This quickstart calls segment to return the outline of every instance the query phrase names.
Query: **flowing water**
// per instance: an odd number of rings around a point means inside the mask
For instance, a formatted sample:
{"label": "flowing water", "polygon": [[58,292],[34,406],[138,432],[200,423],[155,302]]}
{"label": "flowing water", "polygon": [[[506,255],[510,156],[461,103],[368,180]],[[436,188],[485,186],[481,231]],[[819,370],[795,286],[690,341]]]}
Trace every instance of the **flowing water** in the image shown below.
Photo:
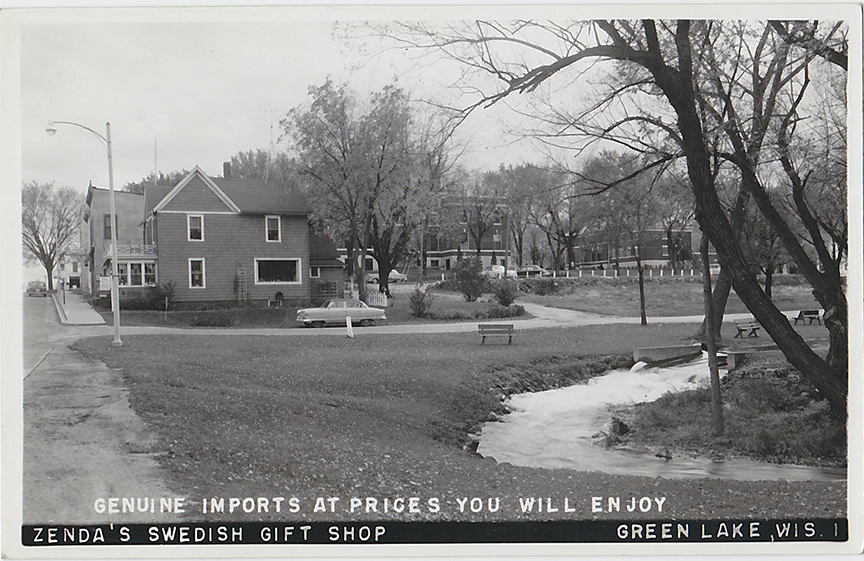
{"label": "flowing water", "polygon": [[743,480],[846,480],[846,471],[842,468],[822,468],[773,464],[744,460],[714,460],[706,458],[673,457],[669,460],[655,456],[654,452],[608,449],[592,443],[592,436],[604,429],[610,419],[609,406],[613,406],[654,401],[667,392],[693,389],[707,382],[709,374],[707,356],[684,365],[664,368],[643,368],[641,363],[629,371],[619,370],[591,379],[587,383],[559,389],[511,396],[508,404],[511,411],[503,422],[487,423],[482,430],[478,451],[481,455],[520,466],[551,468],[565,468],[625,475],[657,476],[667,478],[693,478],[708,477]]}

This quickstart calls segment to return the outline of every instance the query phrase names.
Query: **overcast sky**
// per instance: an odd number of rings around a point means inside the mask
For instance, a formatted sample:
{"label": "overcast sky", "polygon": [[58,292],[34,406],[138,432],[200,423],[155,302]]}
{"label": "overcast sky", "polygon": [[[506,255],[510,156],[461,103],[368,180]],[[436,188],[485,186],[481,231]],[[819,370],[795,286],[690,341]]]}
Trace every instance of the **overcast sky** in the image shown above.
{"label": "overcast sky", "polygon": [[[199,166],[211,175],[221,175],[222,163],[240,151],[267,147],[279,137],[278,121],[288,110],[307,101],[307,87],[322,84],[329,77],[348,84],[363,95],[397,79],[399,84],[423,95],[448,95],[440,66],[415,69],[413,63],[398,55],[372,59],[354,54],[356,49],[333,37],[331,20],[275,21],[260,20],[247,22],[102,22],[31,24],[21,29],[22,179],[68,185],[84,191],[89,181],[107,187],[107,163],[98,139],[84,130],[58,124],[54,137],[44,132],[49,120],[74,121],[105,134],[105,121],[111,122],[116,188],[141,179],[154,170],[154,144],[159,171],[167,172]],[[526,152],[514,149],[499,131],[493,131],[499,110],[472,118],[463,132],[475,139],[465,161],[471,167],[488,168],[503,163],[520,164]]]}
{"label": "overcast sky", "polygon": [[[74,121],[104,134],[106,120],[112,123],[115,187],[141,180],[154,170],[169,172],[199,166],[211,175],[222,175],[222,163],[241,151],[267,148],[279,136],[278,121],[291,109],[307,101],[307,87],[324,83],[327,77],[347,83],[363,97],[398,78],[398,84],[419,97],[440,99],[464,107],[473,99],[461,98],[447,86],[456,81],[460,69],[440,63],[420,66],[397,50],[370,60],[357,45],[333,37],[333,22],[368,19],[477,17],[477,10],[506,19],[506,7],[480,7],[470,14],[458,9],[345,6],[337,8],[237,8],[48,10],[28,12],[20,27],[20,174],[5,173],[3,195],[15,199],[3,207],[14,212],[21,196],[14,191],[21,181],[53,182],[80,190],[83,195],[89,182],[108,187],[107,159],[100,140],[83,129],[60,124],[54,137],[44,132],[49,120]],[[469,146],[460,163],[471,169],[491,169],[501,164],[542,163],[542,152],[525,141],[517,142],[505,133],[518,117],[503,103],[474,113],[460,128],[458,140]],[[527,15],[539,18],[589,17],[593,11],[582,6],[532,7]],[[701,8],[666,7],[677,15],[687,8],[704,17],[727,15],[723,7]],[[8,63],[3,77],[7,97],[10,81]],[[647,6],[645,15],[662,15],[660,8]],[[785,6],[790,18],[797,14],[796,8]],[[9,230],[10,244],[20,234]],[[632,18],[638,15],[631,7],[626,13]]]}

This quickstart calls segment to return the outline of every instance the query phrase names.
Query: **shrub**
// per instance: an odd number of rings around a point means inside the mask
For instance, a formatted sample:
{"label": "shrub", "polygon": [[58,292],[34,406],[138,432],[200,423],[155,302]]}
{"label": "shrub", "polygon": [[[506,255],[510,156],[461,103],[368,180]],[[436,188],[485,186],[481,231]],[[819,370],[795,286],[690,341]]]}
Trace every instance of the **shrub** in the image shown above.
{"label": "shrub", "polygon": [[478,257],[459,260],[454,267],[454,276],[457,288],[467,302],[475,302],[482,294],[487,284],[487,280],[482,274],[482,262]]}
{"label": "shrub", "polygon": [[486,313],[486,317],[495,319],[502,318],[508,318],[522,316],[525,312],[524,306],[519,305],[503,306],[495,305],[490,307]]}
{"label": "shrub", "polygon": [[149,289],[148,298],[150,299],[154,309],[159,310],[164,310],[166,298],[167,298],[169,308],[173,306],[174,300],[175,288],[173,280],[166,283],[161,283]]}
{"label": "shrub", "polygon": [[418,284],[409,296],[409,303],[412,315],[422,318],[427,316],[434,300],[434,295],[428,292],[428,290],[424,289]]}
{"label": "shrub", "polygon": [[535,280],[533,284],[533,292],[538,295],[543,296],[549,295],[557,292],[559,287],[557,280],[553,278],[541,278]]}
{"label": "shrub", "polygon": [[506,280],[500,280],[494,284],[494,296],[496,301],[503,307],[507,307],[514,303],[518,295],[519,290],[517,282]]}
{"label": "shrub", "polygon": [[[146,292],[139,289],[127,289],[121,290],[121,308],[128,310],[154,310],[161,311],[165,309],[165,299],[168,298],[169,306],[173,305],[174,293],[174,284],[172,280],[167,283],[161,284],[148,288]],[[106,307],[110,308],[110,296],[108,296]]]}

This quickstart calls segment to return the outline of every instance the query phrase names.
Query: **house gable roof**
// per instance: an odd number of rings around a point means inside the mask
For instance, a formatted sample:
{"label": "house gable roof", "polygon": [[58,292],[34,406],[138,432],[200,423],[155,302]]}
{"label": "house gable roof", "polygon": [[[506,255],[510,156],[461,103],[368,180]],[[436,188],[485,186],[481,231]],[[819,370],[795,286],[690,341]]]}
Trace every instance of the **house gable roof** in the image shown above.
{"label": "house gable roof", "polygon": [[[241,209],[234,202],[223,190],[196,165],[194,169],[188,174],[174,187],[152,208],[152,212],[157,212],[167,209],[171,203],[180,197],[184,189],[191,184],[197,186],[196,179],[199,179],[204,184],[204,190],[215,196],[221,204],[217,205],[225,212],[241,213]],[[170,210],[177,210],[200,211],[204,208],[194,208],[174,209]],[[214,200],[210,197],[207,204],[213,204]],[[178,200],[182,205],[187,201]],[[203,204],[199,201],[196,201],[198,205]]]}
{"label": "house gable roof", "polygon": [[[211,196],[207,204],[219,203],[223,212],[254,214],[294,215],[309,216],[311,210],[305,198],[295,189],[258,180],[213,178],[206,175],[198,166],[175,186],[147,186],[145,190],[145,214],[156,213],[162,210],[193,212],[209,211],[213,213],[214,208],[204,209],[182,199],[181,192],[190,185],[201,187],[201,181]],[[183,208],[177,208],[179,202],[184,202]],[[170,204],[176,199],[175,205]]]}

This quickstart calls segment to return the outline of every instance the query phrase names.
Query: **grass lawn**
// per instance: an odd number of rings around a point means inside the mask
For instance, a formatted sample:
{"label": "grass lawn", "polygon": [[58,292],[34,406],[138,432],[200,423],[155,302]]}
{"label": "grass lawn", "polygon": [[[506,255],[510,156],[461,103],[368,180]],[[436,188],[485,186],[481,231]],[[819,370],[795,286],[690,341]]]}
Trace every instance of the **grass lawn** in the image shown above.
{"label": "grass lawn", "polygon": [[[638,282],[635,277],[614,279],[591,278],[575,279],[558,279],[558,291],[544,296],[522,293],[517,301],[607,315],[635,317],[640,315]],[[704,315],[701,277],[659,278],[646,278],[645,288],[647,317]],[[812,288],[806,284],[796,283],[790,278],[787,284],[777,284],[773,287],[772,296],[774,303],[781,311],[807,309],[821,309],[820,305],[812,294]],[[726,308],[727,313],[744,313],[748,310],[732,290]]]}
{"label": "grass lawn", "polygon": [[[222,309],[196,310],[172,310],[167,313],[147,310],[122,310],[122,324],[139,326],[243,328],[301,328],[295,320],[297,307],[270,308],[260,307],[233,307]],[[406,287],[400,286],[403,290],[395,294],[391,301],[393,305],[386,308],[386,325],[418,323],[438,323],[450,321],[463,321],[475,319],[486,319],[489,310],[497,306],[489,294],[475,302],[466,302],[462,296],[451,291],[437,290],[433,289],[434,301],[431,311],[433,317],[419,318],[412,315]],[[109,309],[97,309],[108,324],[113,325],[113,315]],[[508,321],[532,318],[530,314],[524,313],[520,316],[508,318]],[[370,285],[370,291],[378,287]]]}
{"label": "grass lawn", "polygon": [[[556,279],[557,289],[550,294],[542,295],[521,291],[515,304],[530,303],[610,316],[636,317],[640,315],[638,285],[635,277],[613,278]],[[178,310],[171,311],[166,315],[162,312],[138,310],[123,310],[123,324],[128,325],[182,327],[288,328],[299,327],[295,320],[297,307],[276,308],[237,307],[225,309],[192,311]],[[393,285],[392,305],[386,308],[387,324],[434,323],[483,319],[496,304],[491,294],[485,294],[478,302],[466,302],[459,293],[449,290],[430,288],[434,299],[428,319],[413,316],[409,304],[409,294],[414,285]],[[648,319],[666,316],[690,316],[703,314],[701,277],[665,278],[646,278],[646,302]],[[820,309],[820,305],[812,295],[809,285],[801,284],[800,278],[783,276],[773,288],[774,301],[780,310]],[[727,313],[742,313],[748,311],[733,291],[730,295],[726,309]],[[100,313],[109,325],[114,321],[110,310],[101,309]],[[506,320],[529,319],[531,315],[526,313]],[[377,290],[377,285],[369,285],[369,290]]]}
{"label": "grass lawn", "polygon": [[[599,355],[629,355],[634,347],[689,341],[694,325],[648,326],[614,325],[572,329],[537,329],[520,331],[514,345],[480,345],[475,334],[364,334],[353,339],[327,334],[309,337],[281,337],[176,335],[127,336],[121,348],[111,348],[106,337],[76,341],[75,350],[121,370],[129,387],[129,403],[159,438],[153,452],[170,473],[173,485],[195,505],[207,497],[298,497],[303,507],[295,519],[507,520],[597,517],[590,512],[590,496],[666,496],[668,508],[661,517],[671,517],[826,516],[845,513],[845,483],[742,482],[713,480],[668,480],[516,467],[486,460],[466,450],[466,436],[499,408],[504,388],[523,388],[527,379],[536,390],[583,378],[606,365]],[[374,498],[419,497],[424,508],[410,515],[351,513],[347,508],[349,497]],[[579,513],[518,514],[518,498],[526,496],[570,497]],[[457,498],[501,498],[500,511],[460,514]],[[334,512],[312,513],[315,497],[342,497],[342,503]],[[272,519],[273,515],[236,513],[236,519]],[[430,498],[439,500],[440,512],[432,512],[426,507]],[[626,517],[651,517],[637,512]]]}

